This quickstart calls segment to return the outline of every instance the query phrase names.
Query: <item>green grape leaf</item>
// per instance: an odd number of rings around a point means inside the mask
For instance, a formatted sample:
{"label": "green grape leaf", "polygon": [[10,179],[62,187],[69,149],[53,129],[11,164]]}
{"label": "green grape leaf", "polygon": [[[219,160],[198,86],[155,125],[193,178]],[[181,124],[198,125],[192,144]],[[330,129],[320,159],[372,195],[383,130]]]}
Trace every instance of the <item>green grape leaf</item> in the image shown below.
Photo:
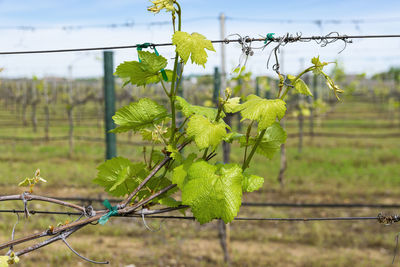
{"label": "green grape leaf", "polygon": [[174,148],[170,145],[169,144],[166,148],[167,151],[170,152],[170,157],[174,159],[175,161],[179,163],[183,161],[182,155],[181,154],[178,150],[177,148]]}
{"label": "green grape leaf", "polygon": [[[186,117],[190,117],[190,116],[195,114],[198,115],[202,115],[206,117],[210,120],[215,120],[218,112],[218,110],[214,108],[193,105],[187,102],[184,98],[177,96],[176,98],[177,108],[182,111],[182,112]],[[221,113],[221,118],[225,117],[225,113]]]}
{"label": "green grape leaf", "polygon": [[257,148],[256,152],[270,159],[272,159],[275,153],[279,150],[281,145],[286,142],[286,139],[287,135],[285,131],[280,125],[277,121],[271,125],[271,126],[267,128],[265,134],[258,147]]}
{"label": "green grape leaf", "polygon": [[0,267],[9,267],[8,260],[9,260],[9,256],[0,256]]}
{"label": "green grape leaf", "polygon": [[179,206],[183,203],[180,201],[178,201],[171,197],[165,197],[161,199],[158,202],[159,204],[174,208]]}
{"label": "green grape leaf", "polygon": [[197,156],[193,153],[192,153],[184,160],[183,164],[180,165],[175,168],[174,169],[172,175],[172,182],[175,184],[177,184],[178,188],[182,189],[184,181],[187,175],[187,172],[189,168],[193,163],[193,162]]}
{"label": "green grape leaf", "polygon": [[25,186],[28,186],[34,183],[33,178],[28,178],[28,177],[26,178],[17,185],[21,187]]}
{"label": "green grape leaf", "polygon": [[309,96],[313,96],[309,88],[305,82],[301,79],[300,78],[296,79],[296,77],[292,75],[288,75],[287,77],[291,82],[294,87],[298,93],[303,94]]}
{"label": "green grape leaf", "polygon": [[234,113],[239,111],[240,109],[240,97],[232,97],[234,98],[229,98],[227,102],[224,105],[224,111],[227,113]]}
{"label": "green grape leaf", "polygon": [[145,141],[149,141],[155,144],[159,144],[163,143],[163,138],[159,135],[161,134],[165,137],[166,134],[168,129],[158,125],[155,125],[155,128],[158,128],[153,130],[148,129],[144,129],[140,130],[140,134],[142,135],[142,140]]}
{"label": "green grape leaf", "polygon": [[208,56],[205,49],[216,52],[210,40],[208,40],[202,35],[198,33],[192,33],[191,35],[188,33],[180,31],[176,31],[172,38],[172,42],[176,47],[176,51],[183,60],[186,65],[190,55],[191,59],[191,62],[200,65],[204,67]]}
{"label": "green grape leaf", "polygon": [[272,125],[277,119],[275,118],[282,119],[285,114],[286,110],[286,104],[283,100],[279,99],[270,100],[261,98],[255,95],[250,95],[247,97],[247,101],[240,106],[241,114],[243,118],[242,120],[247,119],[254,120],[258,122],[258,129],[261,130],[265,129]]}
{"label": "green grape leaf", "polygon": [[167,61],[168,60],[163,57],[152,52],[144,51],[138,51],[138,55],[141,60],[141,68],[145,71],[152,73],[158,73],[159,71],[167,66]]}
{"label": "green grape leaf", "polygon": [[120,126],[110,131],[116,133],[130,131],[128,130],[138,131],[145,128],[154,127],[154,125],[166,118],[168,114],[165,108],[154,101],[150,99],[146,98],[142,98],[137,102],[132,103],[118,110],[114,116],[112,117],[115,123]]}
{"label": "green grape leaf", "polygon": [[233,141],[238,140],[244,136],[245,136],[245,135],[235,132],[231,132],[229,133],[224,137],[224,141],[228,143],[232,143]]}
{"label": "green grape leaf", "polygon": [[148,7],[147,10],[153,13],[158,13],[163,9],[165,9],[165,11],[175,13],[175,9],[173,5],[174,5],[174,0],[154,0],[150,2],[152,2],[153,6]]}
{"label": "green grape leaf", "polygon": [[194,216],[202,224],[209,222],[213,219],[220,218],[226,223],[231,222],[237,214],[241,205],[242,189],[242,181],[243,177],[241,168],[237,164],[217,165],[211,165],[204,161],[199,161],[192,164],[188,170],[188,174],[182,190],[182,204],[190,206]]}
{"label": "green grape leaf", "polygon": [[2,266],[8,267],[10,265],[18,264],[20,260],[18,256],[17,257],[13,251],[12,251],[9,256],[0,256],[0,267],[4,267]]}
{"label": "green grape leaf", "polygon": [[313,73],[319,75],[317,74],[321,74],[324,67],[330,63],[325,62],[321,62],[319,58],[319,56],[317,57],[313,57],[311,61],[311,63],[315,66],[315,70],[314,68]]}
{"label": "green grape leaf", "polygon": [[160,143],[161,140],[158,140],[158,134],[155,132],[148,129],[143,129],[139,131],[142,136],[142,140],[147,141],[158,143]]}
{"label": "green grape leaf", "polygon": [[[137,195],[137,201],[143,200],[144,199],[172,184],[172,183],[166,176],[162,175],[160,176],[154,177],[151,179],[149,181],[142,190],[139,191]],[[152,203],[158,203],[160,199],[168,197],[178,191],[178,187],[176,187],[169,190],[160,196],[157,197],[150,202]]]}
{"label": "green grape leaf", "polygon": [[154,149],[151,153],[151,157],[152,163],[154,163],[156,165],[159,163],[165,158],[165,153],[164,155],[161,151],[155,150]]}
{"label": "green grape leaf", "polygon": [[249,174],[245,171],[243,174],[242,187],[243,192],[252,192],[259,189],[263,186],[264,180],[264,178],[256,175]]}
{"label": "green grape leaf", "polygon": [[188,123],[187,132],[188,137],[194,137],[194,141],[199,149],[207,148],[211,145],[214,149],[221,142],[226,135],[226,131],[227,125],[223,122],[212,122],[204,116],[198,115],[193,115],[190,119]]}
{"label": "green grape leaf", "polygon": [[144,163],[133,163],[127,159],[121,157],[117,157],[112,159],[108,160],[97,167],[98,171],[97,177],[92,181],[96,184],[100,185],[104,187],[106,192],[115,197],[124,196],[128,194],[139,185],[141,181],[145,178],[148,172]]}
{"label": "green grape leaf", "polygon": [[158,75],[161,69],[165,68],[167,65],[167,60],[163,57],[147,51],[138,51],[138,54],[142,62],[134,61],[126,61],[120,64],[117,68],[115,74],[121,78],[125,79],[127,78],[131,84],[139,86],[148,84],[153,83],[158,83],[160,80],[160,76]]}

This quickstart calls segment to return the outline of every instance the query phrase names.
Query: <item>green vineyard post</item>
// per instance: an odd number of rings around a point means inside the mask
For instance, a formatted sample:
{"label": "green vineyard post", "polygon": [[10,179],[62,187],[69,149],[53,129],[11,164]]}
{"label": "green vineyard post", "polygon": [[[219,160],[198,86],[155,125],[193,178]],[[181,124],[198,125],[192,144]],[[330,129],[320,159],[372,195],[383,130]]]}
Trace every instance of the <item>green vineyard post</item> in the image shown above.
{"label": "green vineyard post", "polygon": [[116,148],[116,137],[114,133],[110,133],[109,131],[115,128],[114,121],[113,123],[112,117],[115,112],[115,88],[113,72],[113,52],[109,51],[104,51],[104,88],[105,110],[105,127],[106,149],[106,159],[110,159],[116,157],[117,153]]}
{"label": "green vineyard post", "polygon": [[272,89],[270,80],[269,79],[268,77],[267,79],[267,88],[265,88],[265,97],[266,99],[270,99],[271,97],[271,93]]}
{"label": "green vineyard post", "polygon": [[259,81],[259,77],[256,77],[256,80],[255,93],[257,96],[260,96],[260,92]]}
{"label": "green vineyard post", "polygon": [[214,70],[214,80],[213,97],[213,101],[216,105],[218,102],[218,98],[220,90],[221,84],[221,79],[218,67],[215,67]]}

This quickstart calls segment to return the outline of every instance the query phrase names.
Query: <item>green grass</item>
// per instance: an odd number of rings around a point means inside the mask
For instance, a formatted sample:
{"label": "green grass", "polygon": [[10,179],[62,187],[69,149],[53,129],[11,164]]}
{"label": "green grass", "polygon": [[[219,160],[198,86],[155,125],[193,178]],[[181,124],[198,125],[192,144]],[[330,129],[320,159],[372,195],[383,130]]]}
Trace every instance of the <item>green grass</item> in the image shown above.
{"label": "green grass", "polygon": [[[282,190],[277,180],[279,168],[279,154],[270,161],[256,154],[250,169],[265,178],[264,187],[257,192],[244,195],[244,201],[290,202],[305,202],[310,203],[331,202],[397,203],[400,190],[400,145],[398,138],[375,139],[371,138],[360,139],[305,137],[302,154],[297,153],[298,139],[288,139],[287,144],[288,167],[285,177],[285,186]],[[390,266],[394,245],[394,238],[398,231],[396,225],[385,227],[373,221],[349,222],[309,222],[293,223],[235,222],[231,224],[231,254],[233,266]],[[97,260],[110,260],[113,266],[124,266],[130,264],[140,266],[223,266],[216,223],[200,226],[197,222],[148,220],[148,224],[157,229],[161,222],[162,230],[158,232],[151,232],[145,229],[141,220],[113,218],[104,226],[89,226],[70,238],[71,245],[87,257]],[[96,168],[104,159],[104,144],[76,140],[73,157],[68,158],[68,143],[64,141],[35,143],[6,141],[2,140],[0,144],[0,182],[1,194],[17,194],[23,191],[15,185],[27,176],[32,176],[36,169],[40,167],[42,176],[49,181],[36,189],[35,193],[55,196],[105,196],[103,190],[90,182],[96,175]],[[316,123],[315,132],[366,134],[399,133],[399,128],[364,127],[365,125],[394,124],[399,123],[400,114],[396,114],[395,120],[388,120],[382,107],[367,103],[344,102],[338,104],[320,123]],[[267,208],[242,207],[239,216],[271,217],[376,216],[382,209],[321,209]],[[21,258],[23,266],[72,266],[81,263],[61,242]],[[35,215],[27,220],[22,218],[16,229],[17,238],[72,218],[63,215],[50,217]],[[31,128],[14,128],[0,127],[0,136],[43,137],[44,132],[41,123],[37,133],[32,133]],[[16,219],[15,215],[0,214],[0,243],[9,240],[12,227]],[[118,144],[118,154],[133,160],[142,161],[142,147]],[[81,124],[94,124],[93,128],[76,126],[75,135],[103,137],[103,129],[95,126],[96,120],[83,120]],[[67,121],[56,121],[50,130],[51,136],[65,136],[68,131]],[[242,163],[242,152],[236,144],[232,148],[231,161]],[[30,202],[30,208],[42,210],[60,208],[51,205]],[[298,132],[296,119],[288,119],[288,133]],[[0,203],[0,208],[21,208],[22,202]],[[3,110],[0,114],[2,120],[12,121],[15,115]],[[332,126],[345,122],[353,127]],[[129,135],[123,134],[118,140],[129,140]],[[135,134],[130,140],[141,140]],[[57,110],[57,116],[61,117],[63,113]],[[372,121],[371,116],[382,118]],[[190,153],[190,148],[186,148],[184,153]],[[220,155],[214,160],[221,161]],[[345,116],[346,120],[336,119]]]}

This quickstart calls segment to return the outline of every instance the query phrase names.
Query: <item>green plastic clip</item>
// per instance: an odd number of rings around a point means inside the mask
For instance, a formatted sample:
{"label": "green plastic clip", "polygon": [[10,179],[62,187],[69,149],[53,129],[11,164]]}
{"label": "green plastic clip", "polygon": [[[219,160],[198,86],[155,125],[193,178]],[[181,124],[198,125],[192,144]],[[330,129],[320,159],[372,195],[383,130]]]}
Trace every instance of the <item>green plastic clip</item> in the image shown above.
{"label": "green plastic clip", "polygon": [[[142,49],[149,48],[149,47],[153,49],[156,55],[159,56],[159,54],[154,44],[148,43],[144,43],[142,44],[137,44],[137,51],[142,51]],[[166,73],[164,69],[161,69],[161,73],[164,81],[168,82],[168,78]],[[140,63],[141,61],[139,56],[138,54],[138,59]]]}
{"label": "green plastic clip", "polygon": [[111,216],[118,216],[118,210],[117,206],[111,206],[110,202],[107,199],[103,201],[103,205],[110,211],[99,219],[99,224],[103,225],[108,221]]}
{"label": "green plastic clip", "polygon": [[274,40],[272,39],[275,37],[273,37],[275,33],[268,33],[264,42],[265,45],[268,41]]}

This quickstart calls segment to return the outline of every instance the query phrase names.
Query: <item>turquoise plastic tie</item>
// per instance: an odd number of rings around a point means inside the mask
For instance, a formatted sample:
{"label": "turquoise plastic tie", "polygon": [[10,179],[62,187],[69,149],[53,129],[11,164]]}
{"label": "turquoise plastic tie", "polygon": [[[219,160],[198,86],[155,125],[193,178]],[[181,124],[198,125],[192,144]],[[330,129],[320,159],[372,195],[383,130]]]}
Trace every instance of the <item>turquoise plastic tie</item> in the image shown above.
{"label": "turquoise plastic tie", "polygon": [[264,42],[265,45],[268,41],[273,40],[274,37],[273,37],[275,33],[268,33]]}
{"label": "turquoise plastic tie", "polygon": [[[157,56],[159,56],[159,54],[156,48],[153,44],[149,43],[144,43],[142,44],[137,44],[137,51],[142,51],[142,49],[147,48],[152,48]],[[161,69],[161,73],[164,81],[168,81],[168,78],[165,70],[163,69]],[[138,54],[138,59],[140,63],[141,61],[139,56]]]}
{"label": "turquoise plastic tie", "polygon": [[109,211],[108,213],[102,216],[99,220],[99,224],[103,225],[108,221],[111,216],[118,216],[118,210],[117,206],[111,206],[110,202],[106,199],[107,200],[104,200],[103,204]]}

